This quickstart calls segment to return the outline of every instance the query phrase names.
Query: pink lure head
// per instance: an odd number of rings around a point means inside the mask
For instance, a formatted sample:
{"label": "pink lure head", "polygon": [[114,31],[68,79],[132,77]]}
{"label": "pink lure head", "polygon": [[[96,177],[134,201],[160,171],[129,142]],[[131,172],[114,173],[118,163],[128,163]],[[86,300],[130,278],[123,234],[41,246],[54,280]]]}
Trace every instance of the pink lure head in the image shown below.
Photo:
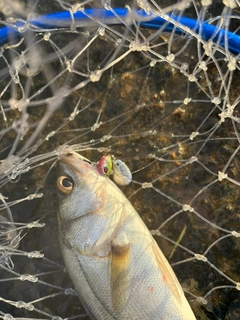
{"label": "pink lure head", "polygon": [[97,168],[99,172],[103,175],[105,175],[109,176],[112,172],[113,163],[112,158],[109,154],[108,156],[103,156],[99,161],[97,165]]}

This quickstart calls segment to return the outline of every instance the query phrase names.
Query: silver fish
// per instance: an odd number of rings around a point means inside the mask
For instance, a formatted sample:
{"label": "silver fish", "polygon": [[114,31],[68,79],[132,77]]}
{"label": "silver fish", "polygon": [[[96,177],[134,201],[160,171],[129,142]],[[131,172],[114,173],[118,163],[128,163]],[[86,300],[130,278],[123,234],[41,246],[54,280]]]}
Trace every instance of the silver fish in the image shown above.
{"label": "silver fish", "polygon": [[110,179],[98,171],[97,166],[76,153],[72,153],[61,157],[59,164],[59,173],[57,183],[59,206],[58,218],[59,224],[59,238],[64,259],[66,266],[77,292],[91,319],[102,320],[192,320],[196,319],[185,297],[182,289],[172,269],[147,228],[131,204],[124,195]]}

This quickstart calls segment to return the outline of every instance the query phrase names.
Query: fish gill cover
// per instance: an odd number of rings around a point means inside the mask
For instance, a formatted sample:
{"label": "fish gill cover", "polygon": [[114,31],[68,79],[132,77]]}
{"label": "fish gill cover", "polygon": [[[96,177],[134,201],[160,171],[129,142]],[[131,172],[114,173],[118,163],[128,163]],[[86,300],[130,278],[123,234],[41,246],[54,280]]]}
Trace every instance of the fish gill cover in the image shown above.
{"label": "fish gill cover", "polygon": [[[233,37],[239,34],[240,3],[236,0],[173,1],[169,0],[109,1],[4,1],[0,2],[1,17],[0,80],[0,183],[1,187],[0,204],[0,319],[88,319],[65,269],[58,243],[57,204],[55,191],[56,163],[61,153],[73,150],[96,162],[104,155],[110,154],[126,163],[132,173],[132,183],[121,188],[149,228],[172,266],[198,319],[236,319],[240,317],[240,276],[239,271],[240,237],[239,208],[240,165],[239,161],[240,139],[240,110],[239,42]],[[136,12],[164,19],[165,23],[156,29],[144,28],[143,21],[147,20]],[[50,16],[51,23],[45,21],[48,14],[65,11],[70,16],[70,23],[66,23],[61,15]],[[183,24],[182,17],[193,18],[196,24],[191,27]],[[76,13],[88,10],[87,19],[77,19]],[[128,11],[124,17],[114,10],[116,6]],[[205,29],[205,23],[215,30],[209,35]],[[102,15],[101,10],[113,15],[109,19]],[[46,17],[39,24],[39,16]]]}

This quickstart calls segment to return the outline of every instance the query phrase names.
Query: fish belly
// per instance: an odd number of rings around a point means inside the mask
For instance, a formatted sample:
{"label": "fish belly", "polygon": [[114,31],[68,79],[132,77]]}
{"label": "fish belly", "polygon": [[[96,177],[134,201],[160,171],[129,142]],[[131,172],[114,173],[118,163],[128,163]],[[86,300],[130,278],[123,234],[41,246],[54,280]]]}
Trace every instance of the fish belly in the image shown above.
{"label": "fish belly", "polygon": [[[134,248],[142,258],[138,263],[134,262],[134,272],[130,273],[128,292],[126,299],[120,310],[114,310],[112,304],[111,286],[109,274],[110,274],[110,261],[109,257],[100,258],[84,256],[73,250],[62,243],[61,245],[64,258],[69,274],[74,284],[80,299],[91,319],[102,320],[109,320],[113,319],[120,320],[194,320],[195,318],[184,296],[181,306],[171,291],[154,264],[146,256],[146,251],[141,252],[142,248]],[[116,293],[121,295],[121,292]]]}

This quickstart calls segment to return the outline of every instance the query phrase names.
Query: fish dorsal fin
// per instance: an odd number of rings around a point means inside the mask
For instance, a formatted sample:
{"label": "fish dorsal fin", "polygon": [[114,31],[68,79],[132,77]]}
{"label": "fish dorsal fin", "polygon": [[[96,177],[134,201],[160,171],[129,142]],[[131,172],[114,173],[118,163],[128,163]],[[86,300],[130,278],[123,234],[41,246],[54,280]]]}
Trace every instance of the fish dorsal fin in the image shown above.
{"label": "fish dorsal fin", "polygon": [[120,312],[123,308],[128,300],[129,292],[130,267],[130,245],[124,235],[120,241],[120,239],[116,239],[112,242],[111,255],[110,275],[111,289],[112,307],[115,312]]}
{"label": "fish dorsal fin", "polygon": [[152,245],[152,249],[154,254],[159,268],[162,275],[162,280],[166,282],[169,288],[172,292],[180,304],[182,303],[182,295],[184,294],[182,289],[172,269],[167,260],[159,248],[155,240],[153,240]]}

